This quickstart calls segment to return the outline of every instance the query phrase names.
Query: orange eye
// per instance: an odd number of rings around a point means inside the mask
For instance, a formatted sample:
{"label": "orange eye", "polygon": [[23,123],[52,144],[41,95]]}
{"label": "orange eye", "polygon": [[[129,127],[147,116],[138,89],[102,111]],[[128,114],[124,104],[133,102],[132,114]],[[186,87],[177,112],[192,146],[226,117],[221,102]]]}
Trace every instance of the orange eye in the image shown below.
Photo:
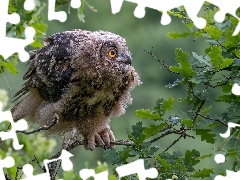
{"label": "orange eye", "polygon": [[108,51],[108,53],[109,57],[113,58],[116,57],[117,53],[118,52],[114,49],[112,49]]}

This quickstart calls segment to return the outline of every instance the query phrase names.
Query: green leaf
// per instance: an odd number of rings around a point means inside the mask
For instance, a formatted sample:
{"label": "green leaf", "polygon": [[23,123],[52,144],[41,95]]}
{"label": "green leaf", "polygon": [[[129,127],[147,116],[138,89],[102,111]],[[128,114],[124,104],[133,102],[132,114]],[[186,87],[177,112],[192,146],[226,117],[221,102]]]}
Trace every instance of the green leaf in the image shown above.
{"label": "green leaf", "polygon": [[164,86],[167,88],[172,88],[183,83],[184,79],[182,80],[176,79],[178,80],[174,81],[171,85],[170,83],[167,85]]}
{"label": "green leaf", "polygon": [[210,52],[208,54],[211,59],[211,62],[214,68],[219,69],[220,65],[223,60],[222,54],[222,50],[217,46],[215,45],[210,48]]}
{"label": "green leaf", "polygon": [[130,134],[134,136],[132,137],[136,139],[139,137],[140,137],[145,129],[146,128],[142,126],[143,124],[140,120],[137,124],[136,122],[136,125],[132,125],[132,130],[134,131]]}
{"label": "green leaf", "polygon": [[120,154],[121,158],[121,159],[123,163],[126,163],[126,159],[127,160],[129,156],[129,152],[131,151],[131,148],[127,147],[125,148],[124,149]]}
{"label": "green leaf", "polygon": [[81,5],[77,12],[77,14],[79,21],[83,22],[84,23],[85,22],[84,17],[85,19],[85,16],[83,12],[83,10],[85,5],[86,4],[82,1]]}
{"label": "green leaf", "polygon": [[[192,151],[188,150],[185,151],[185,156],[184,161],[187,166],[193,166],[199,163],[201,161],[196,158],[200,157],[200,152],[194,149]],[[190,171],[188,170],[190,172],[192,172],[192,170],[195,170],[192,168],[191,167]]]}
{"label": "green leaf", "polygon": [[193,125],[192,120],[190,119],[183,119],[181,120],[182,124],[183,124],[187,126],[192,127]]}
{"label": "green leaf", "polygon": [[155,105],[154,110],[155,110],[160,114],[158,115],[163,116],[165,113],[164,108],[163,110],[162,106],[164,99],[161,97],[159,97],[156,102],[156,107]]}
{"label": "green leaf", "polygon": [[143,125],[141,121],[137,123],[135,124],[137,125],[133,125],[132,128],[133,131],[128,135],[130,136],[128,136],[130,140],[134,142],[136,146],[138,146],[146,139],[146,135],[143,133],[145,129],[146,128],[141,125]]}
{"label": "green leaf", "polygon": [[162,123],[159,125],[155,125],[151,124],[150,126],[145,128],[144,131],[145,136],[146,134],[146,138],[148,138],[154,135],[155,135],[161,130],[168,125],[164,124],[166,123]]}
{"label": "green leaf", "polygon": [[166,159],[159,157],[161,156],[156,156],[156,158],[159,162],[161,165],[162,166],[163,166],[167,169],[171,169],[172,167],[172,165],[165,160]]}
{"label": "green leaf", "polygon": [[212,134],[209,132],[213,132],[209,129],[197,129],[196,131],[196,135],[200,135],[201,137],[201,141],[206,141],[208,143],[214,144],[216,140],[216,138],[215,140],[216,134]]}
{"label": "green leaf", "polygon": [[199,61],[201,63],[209,67],[211,67],[212,66],[208,58],[201,56],[203,55],[200,56],[198,55],[194,52],[192,52],[193,57]]}
{"label": "green leaf", "polygon": [[221,88],[222,88],[222,92],[227,93],[231,92],[232,88],[232,84],[230,84],[229,81],[226,85],[222,85]]}
{"label": "green leaf", "polygon": [[121,155],[120,157],[119,153],[116,152],[116,149],[110,150],[111,149],[107,149],[106,151],[105,149],[103,156],[108,163],[110,163],[120,165],[121,163]]}
{"label": "green leaf", "polygon": [[227,155],[228,157],[237,158],[240,156],[240,150],[238,149],[231,149],[227,150]]}
{"label": "green leaf", "polygon": [[190,78],[196,73],[192,70],[190,62],[188,60],[188,54],[187,52],[183,52],[182,49],[177,49],[179,48],[175,49],[176,59],[179,63],[179,66],[170,66],[169,68],[172,72],[179,73],[184,76],[188,78]]}
{"label": "green leaf", "polygon": [[97,173],[97,174],[108,170],[108,166],[106,162],[102,163],[99,161],[97,161],[98,166],[95,168],[94,169],[95,173]]}
{"label": "green leaf", "polygon": [[232,64],[234,60],[235,59],[225,58],[224,58],[220,65],[220,69],[223,69],[231,65],[232,65]]}
{"label": "green leaf", "polygon": [[215,69],[219,70],[223,69],[227,67],[233,63],[234,59],[227,58],[223,58],[222,54],[222,50],[217,46],[215,45],[210,48],[210,52],[208,52],[209,57],[211,58],[211,62],[214,68],[217,68]]}
{"label": "green leaf", "polygon": [[208,80],[208,76],[204,74],[203,75],[201,71],[201,74],[197,74],[190,79],[189,81],[191,81],[193,83],[197,84],[205,82],[209,81]]}
{"label": "green leaf", "polygon": [[200,111],[202,115],[206,115],[212,110],[212,106],[208,106],[210,107],[202,108]]}
{"label": "green leaf", "polygon": [[[181,19],[182,17],[182,13],[180,12],[177,12],[173,10],[172,11],[168,11],[168,13],[169,15],[177,17]],[[181,8],[183,7],[179,7],[177,8],[181,11]],[[162,11],[161,10],[161,12],[162,12]]]}
{"label": "green leaf", "polygon": [[[232,36],[234,31],[234,29],[230,26],[229,25],[225,33],[225,42],[223,42],[223,46],[227,48],[231,47],[237,47],[240,40],[240,38],[239,34],[236,36]],[[233,48],[235,49],[237,48]]]}
{"label": "green leaf", "polygon": [[160,148],[160,146],[156,146],[154,147],[150,147],[149,151],[148,152],[149,155],[154,155]]}
{"label": "green leaf", "polygon": [[118,180],[118,178],[114,175],[109,175],[108,179],[111,180]]}
{"label": "green leaf", "polygon": [[218,27],[216,26],[208,25],[204,28],[207,33],[215,40],[219,40],[222,35],[223,31],[218,29]]}
{"label": "green leaf", "polygon": [[211,157],[214,155],[212,154],[205,154],[207,155],[203,155],[195,159],[201,160],[206,158]]}
{"label": "green leaf", "polygon": [[69,170],[71,171],[64,171],[63,174],[63,179],[66,180],[80,180],[79,174],[74,174],[74,170]]}
{"label": "green leaf", "polygon": [[191,176],[191,177],[198,178],[203,178],[201,179],[205,178],[210,177],[211,174],[214,174],[214,169],[213,168],[209,169],[204,168],[203,170],[195,171]]}
{"label": "green leaf", "polygon": [[173,109],[174,98],[169,98],[168,100],[164,100],[163,103],[163,105],[162,106],[165,111],[169,110],[167,111],[169,111]]}
{"label": "green leaf", "polygon": [[44,46],[43,45],[42,43],[39,39],[35,39],[33,43],[32,43],[29,45],[36,48],[40,48]]}
{"label": "green leaf", "polygon": [[152,112],[148,109],[139,109],[141,110],[136,110],[135,112],[136,116],[137,116],[143,119],[158,120],[160,120],[161,119],[158,113],[154,113]]}
{"label": "green leaf", "polygon": [[18,72],[18,70],[16,68],[16,64],[9,61],[4,61],[0,62],[1,65],[6,68],[9,72],[13,74],[17,74]]}
{"label": "green leaf", "polygon": [[190,33],[186,31],[182,32],[184,33],[179,33],[174,31],[172,32],[168,32],[167,35],[169,38],[175,39],[179,38],[183,38],[187,37]]}
{"label": "green leaf", "polygon": [[[240,107],[239,100],[236,101],[231,103],[230,105],[224,113],[222,113],[222,119],[226,121],[231,121],[232,123],[232,120],[239,119],[240,109]],[[239,98],[239,96],[234,96],[237,98]]]}
{"label": "green leaf", "polygon": [[172,98],[167,99],[169,100],[164,100],[161,96],[156,102],[156,107],[155,105],[154,110],[155,110],[160,114],[158,115],[162,116],[166,113],[164,112],[171,110],[173,107],[174,99]]}
{"label": "green leaf", "polygon": [[236,95],[232,94],[228,95],[224,95],[220,96],[214,101],[219,102],[231,103],[236,101],[236,99],[239,99]]}
{"label": "green leaf", "polygon": [[46,31],[47,31],[48,25],[44,23],[34,23],[36,24],[32,24],[32,27],[35,29],[36,33],[40,33],[41,35],[45,35]]}

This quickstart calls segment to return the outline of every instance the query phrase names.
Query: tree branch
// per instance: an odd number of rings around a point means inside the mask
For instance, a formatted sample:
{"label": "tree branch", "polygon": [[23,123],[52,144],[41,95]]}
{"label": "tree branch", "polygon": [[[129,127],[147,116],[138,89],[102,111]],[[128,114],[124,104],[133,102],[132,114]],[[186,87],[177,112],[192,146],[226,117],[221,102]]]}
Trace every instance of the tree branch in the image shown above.
{"label": "tree branch", "polygon": [[57,114],[56,115],[55,113],[54,118],[49,126],[46,126],[46,125],[31,131],[16,131],[18,134],[19,132],[27,135],[37,133],[35,132],[39,132],[43,130],[48,130],[57,124],[59,120],[59,118]]}
{"label": "tree branch", "polygon": [[174,142],[170,144],[163,152],[166,152],[167,151],[175,144],[183,137],[184,137],[184,135],[180,135],[177,139],[173,141]]}
{"label": "tree branch", "polygon": [[[176,72],[172,72],[167,64],[165,64],[164,60],[162,61],[160,60],[154,55],[152,49],[151,51],[143,50],[149,54],[161,64],[165,67],[166,67],[168,71],[175,74],[180,74]],[[153,47],[152,48],[153,50]]]}

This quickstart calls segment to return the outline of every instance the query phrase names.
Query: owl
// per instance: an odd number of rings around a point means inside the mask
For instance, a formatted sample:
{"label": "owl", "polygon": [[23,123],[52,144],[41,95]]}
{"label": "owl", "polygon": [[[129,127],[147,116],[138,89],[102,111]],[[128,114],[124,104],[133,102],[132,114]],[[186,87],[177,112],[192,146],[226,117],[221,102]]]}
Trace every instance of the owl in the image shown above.
{"label": "owl", "polygon": [[85,149],[93,150],[96,145],[114,148],[110,142],[115,140],[113,133],[110,129],[109,123],[112,116],[119,116],[125,113],[125,109],[133,102],[129,92],[136,86],[140,84],[140,80],[139,76],[132,65],[132,58],[125,40],[118,35],[104,31],[97,31],[93,32],[79,29],[72,30],[54,34],[44,39],[44,47],[34,51],[30,58],[29,64],[29,68],[23,77],[26,81],[21,90],[15,94],[15,100],[21,98],[21,101],[14,106],[11,110],[14,121],[24,118],[31,123],[36,123],[42,126],[51,124],[55,113],[59,118],[59,122],[46,133],[50,135],[61,135],[70,132],[75,129],[77,138],[83,137],[86,142]]}

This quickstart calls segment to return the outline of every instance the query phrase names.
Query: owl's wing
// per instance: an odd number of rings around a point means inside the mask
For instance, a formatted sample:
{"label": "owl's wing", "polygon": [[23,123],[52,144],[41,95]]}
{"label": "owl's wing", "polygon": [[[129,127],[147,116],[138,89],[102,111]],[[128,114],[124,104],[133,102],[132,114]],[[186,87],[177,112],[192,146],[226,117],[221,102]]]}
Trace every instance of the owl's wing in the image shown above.
{"label": "owl's wing", "polygon": [[31,88],[37,89],[41,97],[46,100],[51,102],[55,102],[60,99],[62,94],[63,94],[69,83],[70,78],[73,73],[73,69],[70,65],[74,58],[77,50],[73,48],[73,44],[75,40],[74,36],[69,30],[69,33],[58,33],[44,39],[45,46],[38,50],[34,51],[34,54],[30,58],[30,67],[23,77],[24,80],[27,80],[20,91],[17,92],[14,97],[16,98],[14,101],[18,99],[29,92]]}

